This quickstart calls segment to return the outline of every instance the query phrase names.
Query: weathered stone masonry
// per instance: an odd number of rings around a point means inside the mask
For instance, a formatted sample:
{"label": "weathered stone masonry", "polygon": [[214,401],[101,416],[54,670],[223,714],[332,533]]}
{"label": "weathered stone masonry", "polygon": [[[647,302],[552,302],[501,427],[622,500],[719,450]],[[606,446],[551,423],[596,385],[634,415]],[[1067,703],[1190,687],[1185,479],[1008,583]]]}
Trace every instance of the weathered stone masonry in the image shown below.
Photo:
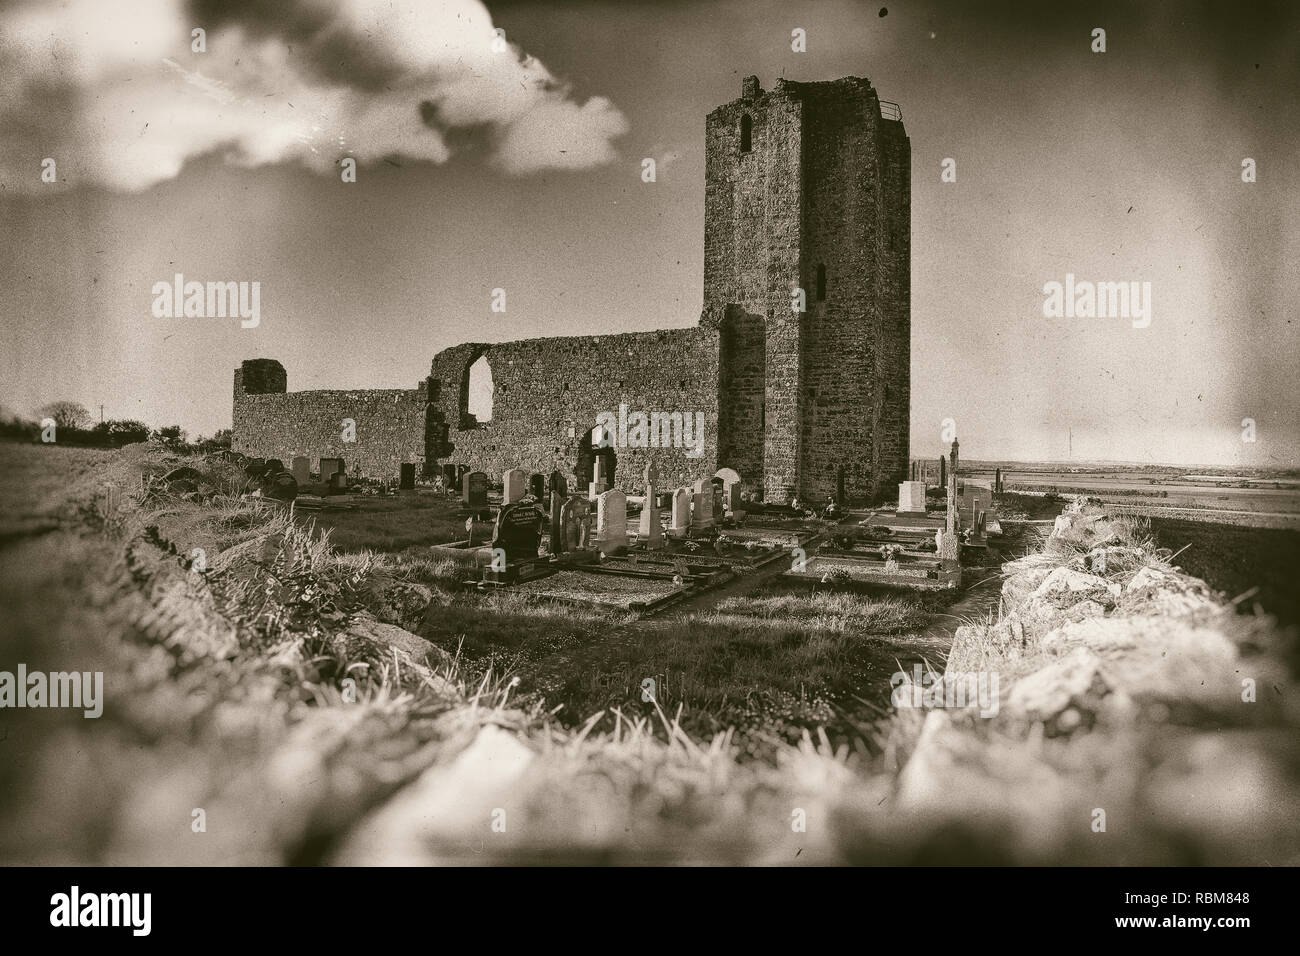
{"label": "weathered stone masonry", "polygon": [[[285,370],[269,359],[246,362],[236,374],[234,424],[235,450],[266,457],[337,455],[347,459],[350,472],[394,476],[402,462],[420,462],[425,475],[480,468],[497,479],[511,466],[543,474],[558,470],[582,483],[591,460],[590,431],[601,411],[704,413],[706,443],[701,458],[688,458],[682,449],[616,448],[615,486],[632,491],[650,453],[667,482],[682,483],[731,467],[769,499],[880,498],[907,476],[910,398],[910,147],[896,106],[882,103],[868,81],[857,77],[821,83],[780,82],[768,93],[750,76],[740,98],[713,111],[706,120],[705,280],[702,319],[693,329],[456,345],[434,356],[430,378],[413,390],[286,392]],[[467,410],[469,368],[486,357],[494,382],[492,421],[478,423]],[[357,422],[357,443],[341,442],[342,418]],[[807,312],[792,310],[792,291],[805,290]]]}
{"label": "weathered stone masonry", "polygon": [[[818,501],[841,490],[850,498],[877,498],[906,476],[910,406],[910,148],[897,108],[888,103],[884,114],[877,94],[866,79],[851,78],[821,83],[778,82],[775,91],[765,92],[749,77],[738,100],[713,110],[707,121],[705,272],[705,316],[719,316],[737,351],[724,350],[727,384],[722,405],[736,446],[719,457],[747,477],[758,468],[757,450],[762,449],[761,475],[768,499],[781,499],[792,492]],[[807,312],[792,310],[792,291],[804,289]]]}
{"label": "weathered stone masonry", "polygon": [[[621,403],[630,411],[675,411],[703,414],[705,441],[702,458],[688,458],[686,449],[616,447],[615,484],[627,491],[635,486],[650,455],[666,480],[685,482],[713,475],[717,468],[719,338],[717,331],[702,327],[587,337],[558,337],[493,344],[466,344],[443,350],[433,360],[432,379],[439,383],[433,403],[434,438],[430,448],[434,461],[470,464],[497,477],[513,466],[548,475],[554,469],[573,476],[584,444],[590,449],[590,433],[600,412],[618,414]],[[482,356],[491,366],[494,388],[492,421],[478,424],[466,410],[469,367]]]}
{"label": "weathered stone masonry", "polygon": [[[287,467],[295,455],[344,458],[348,473],[396,477],[403,462],[423,461],[425,454],[425,425],[428,402],[427,382],[412,390],[327,390],[286,393],[287,375],[278,361],[262,359],[244,362],[235,374],[232,437],[232,450],[252,456],[281,459]],[[345,418],[355,421],[356,442],[343,442]]]}

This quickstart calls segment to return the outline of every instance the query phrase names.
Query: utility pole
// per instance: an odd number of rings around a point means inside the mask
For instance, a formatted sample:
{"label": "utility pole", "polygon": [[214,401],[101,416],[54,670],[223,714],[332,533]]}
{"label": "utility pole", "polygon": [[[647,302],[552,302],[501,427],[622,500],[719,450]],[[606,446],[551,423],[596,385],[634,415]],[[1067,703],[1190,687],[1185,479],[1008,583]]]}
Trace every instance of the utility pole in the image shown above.
{"label": "utility pole", "polygon": [[101,417],[100,420],[102,424],[104,420],[104,405],[101,403],[99,407]]}

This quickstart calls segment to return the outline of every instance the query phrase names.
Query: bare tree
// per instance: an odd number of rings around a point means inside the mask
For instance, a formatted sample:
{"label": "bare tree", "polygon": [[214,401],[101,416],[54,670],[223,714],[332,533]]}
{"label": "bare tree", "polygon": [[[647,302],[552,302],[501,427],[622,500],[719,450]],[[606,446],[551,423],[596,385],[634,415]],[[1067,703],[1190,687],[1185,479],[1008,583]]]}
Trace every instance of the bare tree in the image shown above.
{"label": "bare tree", "polygon": [[89,413],[84,406],[79,403],[70,401],[57,401],[48,404],[39,409],[37,415],[39,419],[53,419],[57,427],[61,429],[83,429],[90,423],[91,418]]}

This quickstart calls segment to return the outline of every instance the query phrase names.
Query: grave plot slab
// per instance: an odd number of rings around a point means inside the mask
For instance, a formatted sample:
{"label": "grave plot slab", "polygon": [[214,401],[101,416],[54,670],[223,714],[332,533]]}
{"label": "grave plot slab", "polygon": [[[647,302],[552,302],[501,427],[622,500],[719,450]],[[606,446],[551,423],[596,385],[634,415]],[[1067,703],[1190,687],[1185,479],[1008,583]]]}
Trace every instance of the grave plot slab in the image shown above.
{"label": "grave plot slab", "polygon": [[720,560],[707,563],[683,558],[677,562],[652,562],[639,560],[634,563],[625,556],[609,558],[583,569],[589,573],[611,575],[654,580],[670,580],[675,577],[680,577],[687,583],[711,585],[731,577],[731,564]]}
{"label": "grave plot slab", "polygon": [[490,565],[482,568],[480,582],[472,582],[495,587],[512,586],[549,577],[558,572],[558,566],[545,557],[533,560],[509,562],[503,570],[493,570]]}
{"label": "grave plot slab", "polygon": [[930,566],[919,564],[902,564],[886,569],[885,562],[826,555],[814,555],[809,557],[804,571],[785,570],[780,576],[782,580],[813,585],[821,582],[826,575],[837,571],[847,574],[849,579],[856,583],[912,589],[951,589],[960,585],[960,571],[946,572],[937,566],[937,562]]}
{"label": "grave plot slab", "polygon": [[674,584],[671,579],[656,579],[594,573],[588,568],[569,568],[558,571],[545,579],[524,582],[512,587],[511,591],[572,603],[600,606],[631,611],[643,610],[646,606],[683,594],[690,589],[690,583]]}
{"label": "grave plot slab", "polygon": [[945,517],[942,512],[925,515],[911,514],[897,514],[887,511],[872,514],[860,521],[858,526],[869,529],[888,529],[892,532],[903,533],[916,533],[927,532],[931,533],[945,526]]}

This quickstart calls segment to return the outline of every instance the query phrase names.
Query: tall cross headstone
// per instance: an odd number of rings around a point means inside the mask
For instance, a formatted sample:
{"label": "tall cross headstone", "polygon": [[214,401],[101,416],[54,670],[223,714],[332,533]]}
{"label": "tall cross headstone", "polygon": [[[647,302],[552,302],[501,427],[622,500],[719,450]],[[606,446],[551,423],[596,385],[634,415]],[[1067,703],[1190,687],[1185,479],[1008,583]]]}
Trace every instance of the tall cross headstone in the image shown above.
{"label": "tall cross headstone", "polygon": [[638,529],[639,539],[647,548],[656,549],[664,546],[660,526],[656,486],[658,475],[654,464],[651,460],[647,465],[644,472],[645,498],[640,516]]}
{"label": "tall cross headstone", "polygon": [[593,466],[593,480],[589,486],[589,500],[596,501],[599,495],[608,490],[608,476],[606,472],[607,465],[604,456],[596,456]]}
{"label": "tall cross headstone", "polygon": [[936,531],[936,552],[942,569],[950,571],[960,568],[960,544],[956,531],[940,529]]}
{"label": "tall cross headstone", "polygon": [[954,439],[951,452],[951,466],[948,471],[947,480],[947,505],[946,528],[948,532],[955,535],[958,525],[957,474],[958,452],[958,441]]}

